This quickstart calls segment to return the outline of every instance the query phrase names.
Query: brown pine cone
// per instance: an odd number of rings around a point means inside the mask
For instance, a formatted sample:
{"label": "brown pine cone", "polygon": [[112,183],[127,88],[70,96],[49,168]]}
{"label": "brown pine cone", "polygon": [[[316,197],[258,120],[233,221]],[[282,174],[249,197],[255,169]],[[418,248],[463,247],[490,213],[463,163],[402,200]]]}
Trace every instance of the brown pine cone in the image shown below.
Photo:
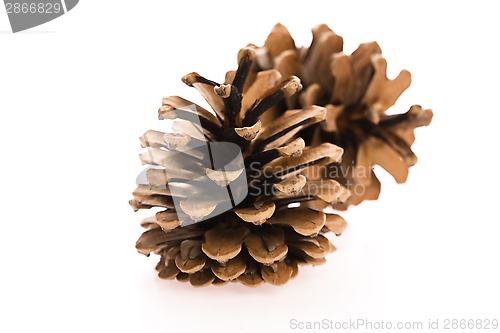
{"label": "brown pine cone", "polygon": [[[299,134],[306,128],[325,119],[326,111],[325,107],[313,106],[284,112],[278,106],[301,89],[300,79],[293,76],[283,77],[275,68],[257,73],[251,72],[256,50],[250,46],[240,51],[237,71],[228,73],[225,85],[208,80],[196,73],[185,75],[183,82],[197,89],[211,106],[213,113],[178,96],[164,98],[159,111],[159,119],[172,119],[179,130],[175,134],[149,130],[141,138],[142,146],[149,150],[140,156],[143,164],[155,166],[145,171],[130,203],[134,209],[161,208],[156,214],[143,220],[142,226],[147,229],[138,240],[136,246],[139,252],[148,256],[152,252],[161,257],[156,268],[161,278],[188,281],[195,287],[237,281],[249,286],[256,286],[266,282],[277,285],[285,283],[297,274],[299,264],[319,264],[325,262],[324,256],[335,248],[323,234],[332,231],[338,235],[347,227],[344,219],[336,214],[327,214],[305,207],[303,203],[312,200],[335,202],[346,199],[349,193],[337,181],[330,179],[307,180],[303,173],[312,167],[317,168],[340,161],[343,149],[328,142],[314,147],[307,146]],[[203,147],[222,142],[229,142],[239,147],[244,164],[241,169],[230,170],[215,168]],[[233,200],[240,193],[231,186],[243,179],[249,192],[236,206],[217,211],[225,202],[217,197],[221,189],[230,191]],[[196,189],[194,183],[203,178],[214,182],[212,190]]]}
{"label": "brown pine cone", "polygon": [[[434,113],[429,109],[424,109],[418,105],[413,105],[406,113],[391,115],[385,113],[409,86],[411,82],[410,72],[404,70],[393,80],[388,79],[386,75],[387,62],[381,55],[381,49],[376,42],[361,44],[350,56],[343,53],[343,38],[334,33],[326,24],[314,27],[312,43],[308,48],[297,48],[288,30],[282,24],[277,24],[268,37],[263,47],[257,50],[256,66],[251,69],[255,72],[275,68],[284,76],[294,75],[300,78],[304,88],[299,94],[287,97],[287,108],[307,107],[311,105],[320,105],[326,107],[327,113],[325,121],[309,129],[309,135],[303,134],[307,144],[315,145],[319,142],[330,142],[344,148],[344,155],[341,163],[330,166],[328,173],[343,185],[351,189],[352,195],[345,204],[335,206],[342,209],[351,204],[358,204],[366,199],[373,200],[378,198],[381,184],[373,171],[373,165],[379,165],[391,174],[398,183],[406,182],[409,167],[416,163],[417,158],[411,149],[414,139],[414,128],[422,126],[428,126]],[[325,204],[315,203],[316,208],[323,208]]]}

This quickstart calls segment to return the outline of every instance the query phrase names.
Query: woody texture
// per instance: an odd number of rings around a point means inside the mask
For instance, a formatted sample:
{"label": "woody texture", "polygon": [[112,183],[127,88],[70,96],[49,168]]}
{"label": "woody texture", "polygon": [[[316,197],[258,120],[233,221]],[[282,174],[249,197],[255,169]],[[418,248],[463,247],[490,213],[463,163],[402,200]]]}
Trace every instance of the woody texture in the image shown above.
{"label": "woody texture", "polygon": [[[196,73],[191,73],[182,78],[185,84],[198,90],[211,107],[210,111],[178,96],[164,98],[158,117],[163,120],[182,120],[180,133],[148,131],[141,138],[142,147],[149,149],[141,157],[142,163],[157,166],[147,170],[147,184],[139,184],[130,203],[135,210],[161,207],[156,214],[143,220],[142,226],[147,229],[138,240],[136,246],[139,252],[148,255],[152,253],[159,255],[160,260],[156,268],[160,278],[188,281],[194,286],[219,285],[233,280],[248,286],[257,286],[265,282],[281,286],[298,273],[298,265],[306,264],[315,265],[323,263],[326,255],[336,249],[323,234],[330,232],[340,235],[347,225],[344,219],[336,214],[329,214],[311,209],[300,204],[312,200],[320,200],[329,204],[346,200],[350,192],[333,179],[308,180],[303,174],[310,168],[319,168],[341,160],[343,149],[331,143],[318,144],[313,147],[306,145],[300,134],[305,129],[325,119],[326,108],[313,105],[299,109],[285,109],[284,99],[296,94],[303,87],[296,76],[284,76],[274,69],[257,72],[253,69],[256,49],[248,46],[239,52],[237,71],[227,73],[225,83],[218,83],[207,79]],[[219,186],[226,187],[244,174],[250,190],[244,200],[234,208],[198,223],[218,206],[211,196],[192,203],[190,196],[175,198],[174,188],[183,184],[183,180],[191,180],[193,172],[206,175]],[[173,172],[168,173],[171,153],[203,140],[209,143],[231,142],[240,148],[244,161],[244,170],[221,171],[213,169],[204,159],[191,160],[190,166],[181,166]],[[193,119],[198,120],[203,137],[190,135]],[[176,199],[180,202],[179,208],[174,205]],[[288,208],[292,203],[299,207]]]}
{"label": "woody texture", "polygon": [[[334,211],[380,196],[380,183],[372,169],[375,164],[385,168],[399,184],[406,180],[409,168],[418,161],[411,149],[415,128],[429,125],[433,112],[413,104],[406,113],[389,115],[387,111],[410,84],[410,72],[402,71],[393,81],[386,77],[387,64],[376,42],[360,45],[350,56],[343,53],[343,40],[324,24],[313,28],[313,39],[310,47],[297,47],[286,27],[277,24],[261,47],[250,44],[238,52],[236,71],[227,72],[223,82],[212,81],[194,72],[181,78],[185,84],[196,89],[210,106],[206,109],[179,96],[164,97],[157,116],[165,125],[165,131],[148,130],[139,138],[144,151],[139,157],[146,168],[129,203],[135,211],[143,209],[157,212],[140,223],[145,230],[136,243],[137,250],[148,257],[152,253],[160,257],[156,268],[159,278],[187,282],[194,286],[221,285],[234,281],[253,288],[267,282],[280,286],[296,276],[300,265],[317,265],[325,262],[325,256],[336,249],[327,236],[341,234],[347,226],[345,220]],[[223,143],[236,147],[237,153],[223,153],[231,161],[241,159],[232,169],[214,165],[218,157],[212,153],[215,146]],[[218,193],[229,193],[231,200],[222,200]],[[200,187],[201,179],[205,179],[209,186]],[[355,193],[354,188],[362,186],[363,193]]]}
{"label": "woody texture", "polygon": [[[346,204],[336,205],[336,208],[345,208],[351,204],[358,204],[365,200],[375,200],[380,196],[381,184],[373,170],[373,166],[378,165],[392,175],[397,183],[404,183],[408,176],[409,168],[417,162],[417,158],[411,149],[415,139],[414,131],[417,127],[430,125],[433,114],[431,110],[415,104],[402,114],[388,114],[388,110],[411,84],[411,73],[403,69],[395,79],[388,79],[386,74],[387,62],[382,56],[382,50],[376,42],[363,43],[351,54],[344,54],[343,49],[343,39],[324,24],[314,27],[312,31],[313,37],[309,47],[297,47],[294,40],[285,26],[277,24],[269,35],[263,46],[258,49],[256,62],[260,70],[276,69],[283,75],[294,75],[300,78],[304,89],[299,93],[287,98],[287,107],[292,108],[319,105],[326,107],[326,119],[310,130],[307,143],[313,145],[324,142],[331,142],[343,148],[344,154],[341,163],[331,164],[328,174],[337,177],[341,184],[351,189],[352,193]],[[316,202],[315,207],[325,207],[323,203]]]}

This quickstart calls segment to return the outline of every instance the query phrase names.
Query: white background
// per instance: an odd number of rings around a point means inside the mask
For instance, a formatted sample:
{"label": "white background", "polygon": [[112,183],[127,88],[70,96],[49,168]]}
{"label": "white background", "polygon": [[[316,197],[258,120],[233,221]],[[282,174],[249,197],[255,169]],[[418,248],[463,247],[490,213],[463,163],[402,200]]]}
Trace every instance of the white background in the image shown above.
{"label": "white background", "polygon": [[[6,14],[0,13],[0,220],[0,332],[272,332],[290,332],[290,318],[303,321],[362,319],[393,321],[438,319],[500,318],[500,296],[498,190],[499,81],[498,14],[493,1],[448,2],[252,1],[241,2],[119,1],[82,1],[65,16],[23,33],[11,34]],[[352,208],[344,215],[350,225],[343,236],[333,239],[338,249],[323,266],[302,269],[297,279],[282,287],[265,285],[253,290],[236,284],[198,289],[185,284],[157,279],[154,268],[157,258],[147,258],[135,252],[134,243],[142,231],[138,223],[147,212],[134,213],[128,204],[140,167],[138,138],[147,128],[162,129],[156,113],[163,96],[180,95],[199,103],[203,99],[180,81],[181,76],[194,70],[209,78],[222,81],[225,71],[236,67],[236,51],[248,43],[262,44],[274,23],[285,23],[300,46],[309,43],[312,25],[326,23],[345,40],[345,51],[350,53],[361,43],[377,39],[388,61],[391,78],[405,67],[413,73],[413,84],[392,110],[402,113],[415,103],[434,109],[435,116],[431,127],[419,129],[414,149],[420,159],[405,185],[397,185],[385,174],[380,200]]]}

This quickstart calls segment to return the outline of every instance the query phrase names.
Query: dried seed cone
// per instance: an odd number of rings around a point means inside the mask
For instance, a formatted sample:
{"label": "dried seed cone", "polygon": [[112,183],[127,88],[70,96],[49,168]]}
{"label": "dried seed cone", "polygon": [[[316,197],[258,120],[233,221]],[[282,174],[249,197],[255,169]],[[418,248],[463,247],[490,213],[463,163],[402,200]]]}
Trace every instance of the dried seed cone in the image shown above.
{"label": "dried seed cone", "polygon": [[[305,136],[307,143],[331,142],[344,148],[344,155],[341,163],[330,168],[329,174],[340,179],[341,184],[351,189],[352,194],[346,204],[358,204],[366,199],[374,200],[378,198],[381,184],[372,169],[374,165],[379,165],[392,175],[398,183],[406,182],[409,167],[414,165],[418,159],[410,148],[415,140],[414,132],[415,128],[429,125],[433,115],[431,109],[424,109],[418,105],[413,105],[406,113],[391,115],[385,113],[411,84],[411,74],[404,69],[395,79],[388,79],[386,75],[387,62],[381,55],[381,49],[376,42],[362,44],[350,55],[343,53],[343,39],[324,24],[314,27],[312,43],[308,48],[297,48],[288,30],[283,25],[277,24],[268,37],[263,47],[259,48],[255,71],[276,68],[283,76],[293,75],[300,78],[304,88],[300,93],[287,98],[288,108],[305,107],[312,105],[323,105],[327,111],[326,119],[312,130],[309,137]],[[325,206],[320,203],[315,203],[317,209]],[[335,208],[346,208],[343,203]]]}
{"label": "dried seed cone", "polygon": [[[328,215],[305,207],[302,203],[312,200],[335,202],[347,198],[347,192],[337,181],[317,179],[310,181],[302,174],[311,167],[317,168],[340,161],[343,149],[329,142],[313,147],[307,146],[299,134],[306,128],[325,119],[326,108],[312,105],[302,109],[292,109],[285,112],[277,106],[302,88],[300,80],[293,76],[282,76],[275,68],[257,73],[251,70],[255,55],[255,48],[250,46],[239,52],[237,71],[227,73],[225,84],[219,84],[194,73],[184,76],[183,82],[197,89],[212,108],[213,113],[178,96],[164,98],[159,111],[159,119],[174,119],[181,122],[181,132],[174,134],[148,130],[141,138],[142,146],[149,150],[140,156],[143,164],[156,166],[146,172],[147,182],[138,186],[130,203],[134,209],[161,208],[156,214],[143,220],[142,226],[147,229],[138,240],[136,246],[139,252],[149,256],[151,251],[161,257],[156,269],[161,278],[188,281],[194,286],[219,285],[231,281],[237,281],[248,286],[257,286],[265,282],[277,285],[283,284],[296,275],[300,264],[319,264],[324,262],[325,255],[335,249],[324,234],[331,231],[339,236],[347,225],[343,218],[335,214]],[[218,203],[209,195],[204,202],[191,202],[189,195],[182,197],[175,189],[194,172],[203,172],[220,187],[227,187],[245,174],[250,192],[239,205],[221,214],[197,223],[192,223],[211,215]],[[171,158],[171,154],[201,142],[234,142],[241,150],[245,168],[241,170],[224,171],[214,170],[201,159],[190,165],[169,165],[178,161]],[[193,130],[192,121],[199,118],[202,135]],[[175,199],[180,201],[181,212],[176,211]],[[299,207],[287,208],[292,203],[300,203]]]}

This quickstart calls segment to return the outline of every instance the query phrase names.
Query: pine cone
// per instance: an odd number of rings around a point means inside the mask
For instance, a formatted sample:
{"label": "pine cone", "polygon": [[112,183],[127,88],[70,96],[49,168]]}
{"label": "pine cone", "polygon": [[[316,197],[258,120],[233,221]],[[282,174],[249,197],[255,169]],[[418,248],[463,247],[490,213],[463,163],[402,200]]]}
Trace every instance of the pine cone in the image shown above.
{"label": "pine cone", "polygon": [[[298,273],[298,264],[319,264],[324,262],[325,255],[335,249],[324,234],[331,231],[338,235],[347,227],[344,219],[338,215],[315,211],[300,204],[309,200],[338,201],[347,199],[348,190],[342,188],[338,182],[332,179],[308,181],[302,173],[310,168],[318,168],[340,160],[343,150],[334,144],[326,143],[313,147],[306,146],[304,140],[298,136],[305,128],[324,120],[327,109],[317,106],[285,111],[279,104],[301,89],[300,80],[295,76],[283,77],[277,70],[272,69],[255,73],[251,71],[256,49],[250,46],[240,51],[237,71],[227,73],[225,84],[219,84],[194,73],[184,76],[183,82],[199,91],[213,109],[213,113],[178,96],[164,98],[159,111],[159,119],[174,119],[181,126],[178,133],[166,133],[150,130],[141,137],[142,146],[149,150],[140,156],[143,164],[156,166],[146,170],[143,182],[139,184],[130,203],[134,209],[162,208],[155,215],[143,220],[142,225],[147,229],[138,240],[136,246],[139,252],[148,256],[152,251],[161,257],[156,268],[161,278],[190,282],[193,286],[218,285],[235,280],[251,287],[266,282],[277,285],[285,283]],[[203,192],[193,201],[190,181],[204,177],[208,178],[221,188],[229,188],[236,195],[232,184],[246,177],[249,191],[242,202],[220,214],[214,213],[221,203],[211,191]],[[235,143],[240,149],[244,164],[242,169],[231,170],[214,168],[213,163],[208,163],[201,148],[219,142]],[[176,154],[186,155],[187,159],[179,159]],[[188,186],[188,192],[182,192]]]}
{"label": "pine cone", "polygon": [[[311,130],[308,136],[303,135],[309,145],[319,142],[331,142],[344,148],[344,155],[341,163],[332,165],[329,171],[343,185],[351,189],[353,194],[346,204],[358,204],[366,199],[373,200],[378,198],[380,191],[380,183],[373,170],[373,165],[379,165],[391,174],[398,183],[406,182],[409,167],[416,163],[417,158],[410,148],[414,141],[414,128],[429,125],[433,115],[430,109],[425,110],[418,105],[414,105],[404,114],[388,115],[386,112],[409,86],[411,81],[410,73],[404,69],[393,81],[386,77],[387,62],[381,55],[381,50],[376,42],[361,44],[350,56],[343,53],[343,38],[334,33],[326,24],[316,26],[313,30],[313,39],[309,48],[297,48],[288,30],[282,24],[277,24],[268,37],[263,47],[259,48],[254,71],[276,69],[284,76],[294,75],[300,78],[304,88],[301,93],[287,98],[287,108],[307,107],[311,105],[323,105],[327,111],[326,120]],[[316,208],[323,208],[325,204],[315,203]],[[336,208],[346,208],[346,205],[336,205]]]}

